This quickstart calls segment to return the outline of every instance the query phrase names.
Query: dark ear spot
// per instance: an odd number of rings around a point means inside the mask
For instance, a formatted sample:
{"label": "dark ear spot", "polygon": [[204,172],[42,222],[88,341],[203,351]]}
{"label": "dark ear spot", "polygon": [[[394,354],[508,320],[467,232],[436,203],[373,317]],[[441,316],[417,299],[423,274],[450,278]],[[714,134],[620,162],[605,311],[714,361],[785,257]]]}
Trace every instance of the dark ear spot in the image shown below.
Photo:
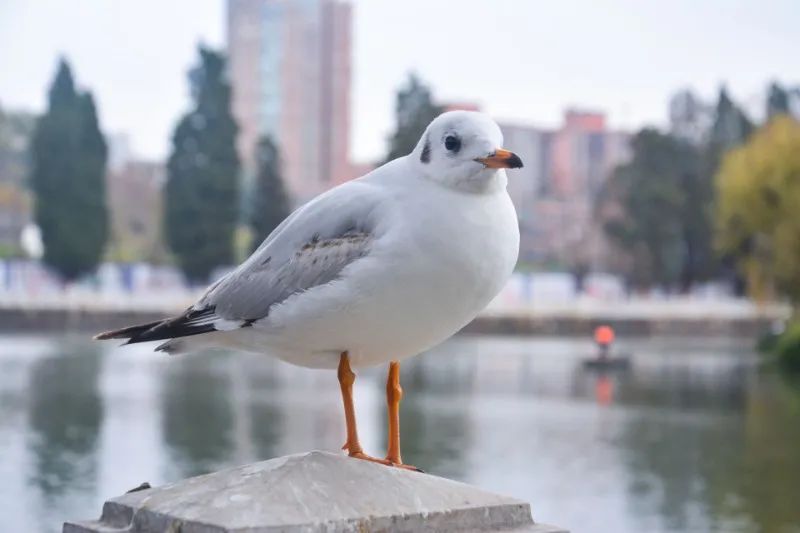
{"label": "dark ear spot", "polygon": [[419,160],[423,163],[429,163],[430,159],[430,139],[426,136],[424,147]]}

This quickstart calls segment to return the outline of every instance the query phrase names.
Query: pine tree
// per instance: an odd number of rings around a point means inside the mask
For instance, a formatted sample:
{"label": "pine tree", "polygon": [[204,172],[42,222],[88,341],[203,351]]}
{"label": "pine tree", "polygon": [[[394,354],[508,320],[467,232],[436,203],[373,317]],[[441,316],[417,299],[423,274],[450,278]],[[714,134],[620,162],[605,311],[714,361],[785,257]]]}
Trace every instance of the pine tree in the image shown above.
{"label": "pine tree", "polygon": [[94,270],[101,260],[108,235],[108,217],[105,202],[105,172],[107,157],[107,146],[99,127],[96,110],[91,93],[76,90],[70,66],[62,59],[50,90],[48,110],[38,121],[32,143],[32,169],[31,183],[35,196],[35,219],[41,230],[44,247],[44,262],[69,282]]}
{"label": "pine tree", "polygon": [[754,129],[753,124],[746,115],[730,98],[724,85],[720,90],[718,102],[716,108],[714,121],[710,132],[709,149],[718,152],[717,156],[743,143]]}
{"label": "pine tree", "polygon": [[290,209],[289,202],[281,175],[281,168],[279,152],[276,146],[270,137],[265,137],[260,140],[257,151],[257,172],[251,218],[251,225],[253,232],[253,248],[257,248],[266,237],[289,215]]}
{"label": "pine tree", "polygon": [[712,268],[713,257],[710,240],[710,194],[700,173],[699,155],[697,149],[687,142],[651,129],[642,129],[632,140],[633,157],[630,162],[617,168],[610,179],[604,197],[617,205],[620,212],[605,222],[604,231],[632,258],[627,278],[638,286],[658,285],[669,288],[678,285],[686,291],[694,282],[709,278]]}
{"label": "pine tree", "polygon": [[389,141],[389,149],[386,158],[387,162],[391,160],[408,154],[412,151],[428,124],[442,112],[442,108],[433,103],[430,89],[420,81],[418,77],[411,73],[406,86],[398,91],[395,104],[396,128]]}
{"label": "pine tree", "polygon": [[770,83],[766,106],[766,115],[768,120],[780,114],[790,114],[789,94],[785,89],[776,82]]}
{"label": "pine tree", "polygon": [[[724,85],[720,90],[718,101],[715,109],[714,120],[703,155],[703,179],[711,190],[713,205],[717,204],[713,187],[714,178],[726,153],[742,144],[748,139],[754,128],[753,124],[739,107],[730,98]],[[726,254],[720,259],[722,276],[731,280],[734,290],[739,294],[743,288],[743,280],[736,272],[735,266],[736,258]]]}
{"label": "pine tree", "polygon": [[744,144],[726,155],[716,177],[716,186],[719,197],[716,215],[718,232],[716,238],[721,249],[736,258],[738,267],[746,277],[751,294],[756,297],[769,297],[774,288],[783,296],[787,296],[797,311],[800,306],[800,220],[797,215],[797,198],[800,198],[800,125],[793,119],[786,117],[776,117],[760,129]]}
{"label": "pine tree", "polygon": [[168,163],[168,177],[165,202],[165,236],[183,272],[192,283],[205,283],[214,269],[233,263],[235,229],[238,218],[240,166],[235,146],[237,127],[231,112],[231,89],[226,76],[226,61],[222,54],[200,46],[200,64],[190,72],[189,78],[194,102],[193,109],[180,120],[173,135],[173,148]]}

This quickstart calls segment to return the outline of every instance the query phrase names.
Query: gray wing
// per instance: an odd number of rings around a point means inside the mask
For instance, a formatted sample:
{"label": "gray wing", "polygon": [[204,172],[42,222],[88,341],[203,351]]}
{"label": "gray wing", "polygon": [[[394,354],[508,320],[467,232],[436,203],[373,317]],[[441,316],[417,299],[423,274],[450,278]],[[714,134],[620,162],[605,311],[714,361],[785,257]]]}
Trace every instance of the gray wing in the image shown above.
{"label": "gray wing", "polygon": [[[179,316],[161,321],[129,327],[100,334],[97,339],[124,338],[130,343],[161,340],[245,327],[269,315],[270,309],[293,295],[335,280],[348,265],[369,254],[373,244],[378,238],[377,208],[381,205],[383,197],[375,188],[367,183],[357,180],[331,190],[296,211],[281,224],[241,266],[211,286],[199,301]],[[170,351],[172,346],[168,342],[155,349]]]}
{"label": "gray wing", "polygon": [[268,316],[271,307],[284,301],[292,295],[335,280],[345,267],[368,254],[375,239],[376,222],[375,209],[381,202],[381,195],[369,184],[357,180],[332,190],[300,208],[283,222],[241,266],[211,287],[188,312],[202,313],[202,323],[216,322],[216,329],[234,329]]}

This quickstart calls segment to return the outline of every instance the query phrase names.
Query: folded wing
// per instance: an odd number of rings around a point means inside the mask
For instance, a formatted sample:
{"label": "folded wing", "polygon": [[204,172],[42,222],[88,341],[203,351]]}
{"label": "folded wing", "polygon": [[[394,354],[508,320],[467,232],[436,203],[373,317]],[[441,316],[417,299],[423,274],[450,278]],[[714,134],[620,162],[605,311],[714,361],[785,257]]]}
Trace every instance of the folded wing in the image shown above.
{"label": "folded wing", "polygon": [[127,338],[129,343],[169,339],[218,331],[227,331],[250,326],[255,322],[269,316],[271,308],[293,295],[336,280],[345,267],[368,255],[377,236],[377,230],[373,214],[381,199],[378,192],[368,184],[356,181],[328,192],[297,210],[281,224],[243,264],[210,287],[199,301],[179,316],[162,321],[112,331],[98,335],[98,339]]}

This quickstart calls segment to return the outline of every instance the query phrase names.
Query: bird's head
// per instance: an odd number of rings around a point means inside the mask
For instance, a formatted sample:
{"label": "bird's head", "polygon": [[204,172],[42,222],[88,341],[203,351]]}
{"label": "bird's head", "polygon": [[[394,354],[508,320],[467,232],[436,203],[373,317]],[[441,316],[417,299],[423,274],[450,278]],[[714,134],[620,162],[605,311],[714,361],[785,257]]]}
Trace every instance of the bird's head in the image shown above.
{"label": "bird's head", "polygon": [[463,111],[454,111],[441,114],[429,124],[410,157],[413,163],[420,168],[424,176],[451,188],[478,193],[495,191],[506,186],[506,177],[503,169],[520,168],[524,165],[517,155],[502,148],[503,137],[499,127],[493,120],[483,113]]}

